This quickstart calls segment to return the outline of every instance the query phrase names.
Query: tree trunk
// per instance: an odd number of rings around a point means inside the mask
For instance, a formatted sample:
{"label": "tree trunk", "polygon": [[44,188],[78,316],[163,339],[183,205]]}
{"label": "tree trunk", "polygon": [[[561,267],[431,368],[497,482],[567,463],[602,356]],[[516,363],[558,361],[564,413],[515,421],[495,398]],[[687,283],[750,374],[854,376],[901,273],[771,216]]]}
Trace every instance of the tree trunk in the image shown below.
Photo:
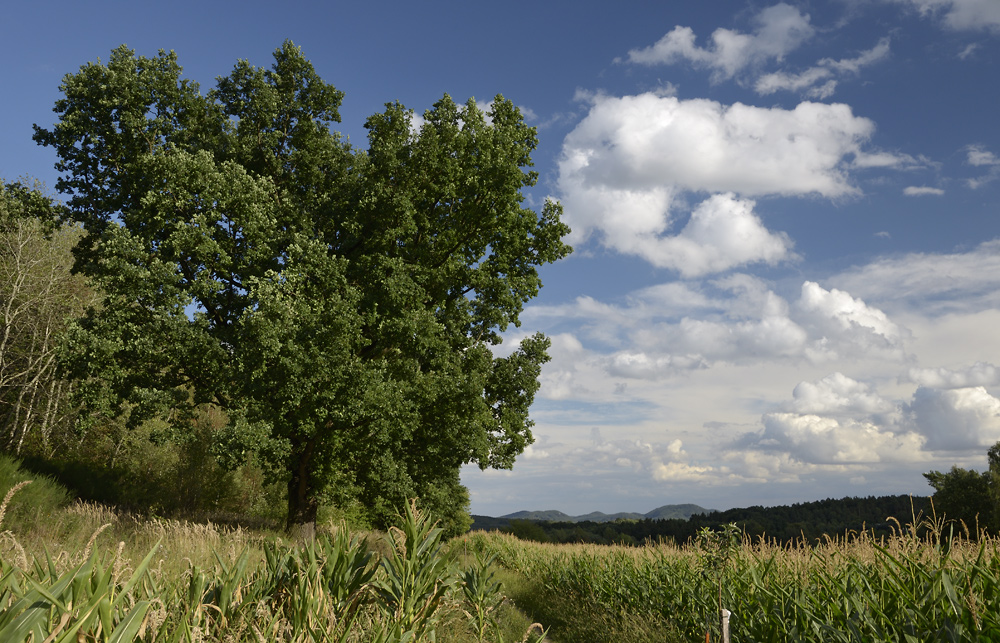
{"label": "tree trunk", "polygon": [[318,505],[310,469],[311,460],[315,444],[314,440],[310,440],[298,449],[293,448],[293,453],[297,451],[297,458],[294,463],[288,485],[288,508],[286,524],[286,530],[291,534],[300,536],[304,539],[310,539],[314,536]]}

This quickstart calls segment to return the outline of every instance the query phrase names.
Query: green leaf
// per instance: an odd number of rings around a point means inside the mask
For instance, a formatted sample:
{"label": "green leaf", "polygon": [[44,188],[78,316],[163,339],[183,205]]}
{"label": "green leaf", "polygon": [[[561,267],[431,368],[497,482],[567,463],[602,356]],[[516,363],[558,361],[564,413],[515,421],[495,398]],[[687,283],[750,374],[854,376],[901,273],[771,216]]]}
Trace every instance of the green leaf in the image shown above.
{"label": "green leaf", "polygon": [[142,625],[150,605],[150,601],[139,601],[133,607],[118,623],[115,628],[111,633],[107,643],[130,643],[134,640]]}

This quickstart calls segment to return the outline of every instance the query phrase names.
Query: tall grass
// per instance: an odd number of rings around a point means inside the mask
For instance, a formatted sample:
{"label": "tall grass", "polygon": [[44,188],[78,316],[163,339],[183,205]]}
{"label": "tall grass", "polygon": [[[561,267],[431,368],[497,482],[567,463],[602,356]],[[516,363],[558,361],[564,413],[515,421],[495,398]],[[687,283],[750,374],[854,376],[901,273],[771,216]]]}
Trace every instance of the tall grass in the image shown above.
{"label": "tall grass", "polygon": [[406,507],[393,534],[353,534],[345,527],[327,526],[313,540],[286,543],[279,535],[211,525],[159,519],[147,520],[96,505],[79,503],[9,524],[3,519],[19,496],[36,483],[23,480],[9,488],[0,509],[0,541],[0,642],[67,643],[81,641],[166,643],[295,641],[409,643],[436,641],[536,641],[540,637],[523,621],[505,624],[499,585],[475,586],[476,574],[493,574],[481,565],[464,570],[456,548],[443,546],[440,529],[413,505]]}
{"label": "tall grass", "polygon": [[889,538],[853,532],[818,543],[783,546],[765,540],[731,539],[736,534],[704,534],[698,542],[682,546],[666,543],[637,547],[527,543],[501,533],[476,533],[445,543],[437,525],[411,505],[404,508],[397,528],[387,535],[326,525],[312,541],[288,541],[282,534],[203,523],[144,518],[93,504],[71,503],[51,480],[30,482],[17,470],[7,476],[0,508],[0,641],[46,643],[78,641],[184,643],[199,641],[472,642],[534,641],[545,637],[543,622],[557,642],[699,641],[718,638],[719,605],[731,611],[730,625],[733,641],[1000,641],[1000,541],[983,533],[976,539],[931,520],[896,526]]}

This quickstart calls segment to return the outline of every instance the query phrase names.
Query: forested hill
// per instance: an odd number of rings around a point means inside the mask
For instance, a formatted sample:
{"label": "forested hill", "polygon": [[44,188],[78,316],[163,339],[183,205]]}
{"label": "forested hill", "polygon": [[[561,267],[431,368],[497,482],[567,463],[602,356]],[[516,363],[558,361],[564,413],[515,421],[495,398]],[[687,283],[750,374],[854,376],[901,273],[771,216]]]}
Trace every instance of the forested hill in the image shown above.
{"label": "forested hill", "polygon": [[735,523],[751,538],[763,537],[784,542],[805,538],[809,543],[826,535],[834,537],[853,531],[873,530],[878,534],[888,533],[894,528],[888,518],[894,518],[904,525],[912,523],[915,516],[926,515],[930,509],[929,497],[898,495],[875,497],[851,497],[771,507],[757,506],[694,514],[689,518],[653,519],[621,519],[610,522],[559,520],[540,520],[521,517],[489,518],[475,516],[474,529],[501,529],[526,539],[547,542],[580,542],[640,544],[648,539],[669,539],[683,544],[702,528]]}
{"label": "forested hill", "polygon": [[489,530],[507,529],[512,521],[531,521],[535,522],[570,523],[588,522],[599,523],[627,520],[687,519],[694,514],[707,514],[715,512],[695,504],[672,504],[662,506],[644,514],[633,512],[621,512],[610,514],[599,512],[592,512],[584,515],[572,516],[557,510],[531,511],[520,511],[498,517],[473,515],[473,524],[470,530]]}

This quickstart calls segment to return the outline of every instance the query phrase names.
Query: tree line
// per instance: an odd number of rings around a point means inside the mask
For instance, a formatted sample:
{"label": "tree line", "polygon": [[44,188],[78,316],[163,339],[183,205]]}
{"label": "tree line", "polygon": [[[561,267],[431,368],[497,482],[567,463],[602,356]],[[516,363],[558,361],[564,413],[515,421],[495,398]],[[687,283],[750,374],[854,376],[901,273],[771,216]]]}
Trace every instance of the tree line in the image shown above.
{"label": "tree line", "polygon": [[924,474],[934,492],[931,497],[910,495],[851,497],[770,507],[754,506],[692,515],[689,519],[622,519],[611,522],[571,522],[492,518],[476,516],[473,528],[506,531],[523,539],[541,542],[615,544],[636,545],[664,540],[682,544],[690,541],[704,528],[717,529],[735,523],[746,537],[787,544],[816,542],[826,537],[837,538],[867,532],[875,537],[888,536],[902,528],[924,533],[933,525],[941,533],[956,533],[975,540],[984,534],[1000,536],[1000,441],[987,451],[988,468],[983,472],[954,466],[947,472],[931,471]]}
{"label": "tree line", "polygon": [[[864,531],[877,537],[897,532],[899,525],[906,525],[929,515],[931,508],[930,499],[925,496],[896,495],[892,496],[852,497],[769,507],[758,506],[695,514],[688,519],[627,519],[598,523],[589,521],[564,522],[518,520],[502,521],[478,519],[474,526],[489,530],[504,530],[523,539],[541,542],[642,545],[647,542],[667,541],[682,544],[692,541],[703,528],[718,529],[731,523],[736,524],[744,535],[754,541],[761,539],[786,545],[800,542],[813,543],[827,536],[834,538],[857,535]],[[898,525],[890,517],[898,521]]]}
{"label": "tree line", "polygon": [[992,534],[1000,534],[1000,440],[987,451],[988,468],[984,471],[979,471],[953,466],[947,473],[934,470],[923,475],[934,489],[933,500],[936,513],[949,520],[955,521],[964,530],[974,534],[982,530]]}

